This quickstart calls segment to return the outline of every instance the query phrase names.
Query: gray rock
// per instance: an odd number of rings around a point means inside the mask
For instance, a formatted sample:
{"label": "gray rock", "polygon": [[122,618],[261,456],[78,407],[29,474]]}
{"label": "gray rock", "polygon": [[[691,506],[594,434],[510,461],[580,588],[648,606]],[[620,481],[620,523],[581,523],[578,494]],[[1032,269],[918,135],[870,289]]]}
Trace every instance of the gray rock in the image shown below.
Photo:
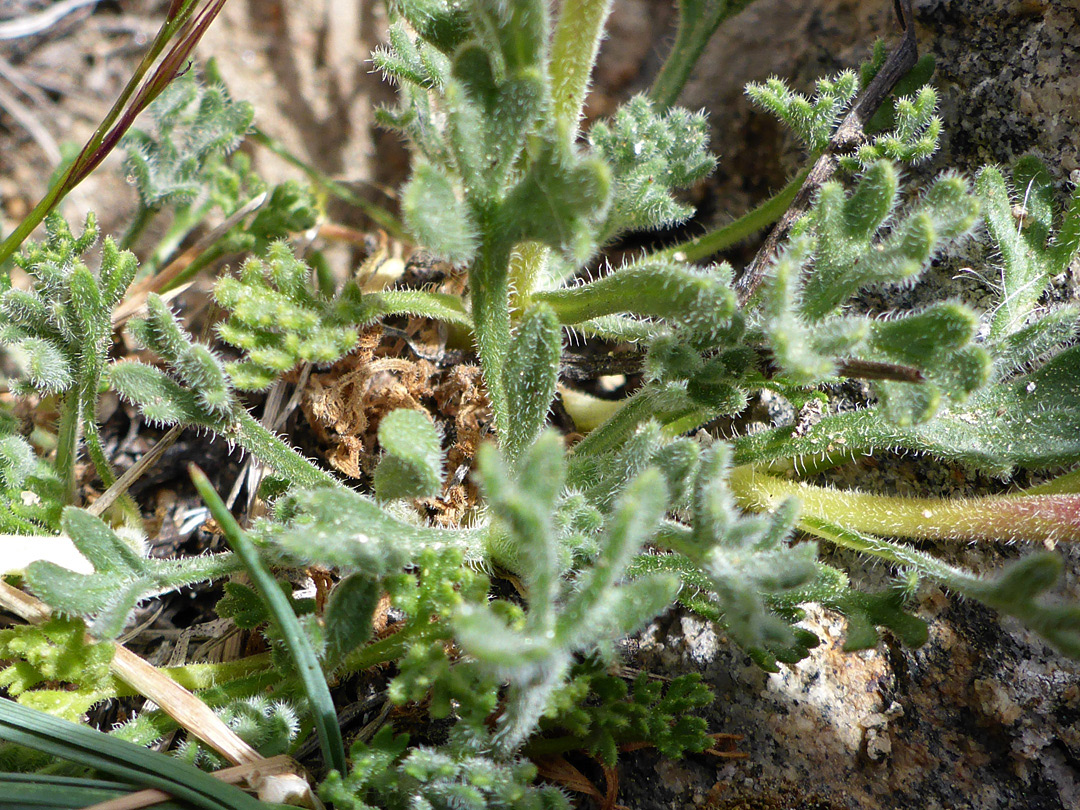
{"label": "gray rock", "polygon": [[[675,766],[642,752],[624,765],[622,804],[641,810],[677,807],[746,808],[1066,808],[1080,807],[1080,666],[1056,653],[1015,622],[930,587],[921,594],[920,614],[930,621],[930,641],[915,651],[886,638],[874,651],[843,653],[844,621],[828,611],[811,610],[805,623],[823,642],[806,660],[775,675],[761,672],[739,650],[698,621],[681,615],[654,625],[640,639],[640,663],[662,672],[702,671],[718,695],[710,715],[713,731],[741,734],[746,760],[690,759]],[[935,55],[945,129],[942,150],[929,164],[909,173],[915,183],[949,166],[971,173],[987,162],[1007,163],[1030,151],[1046,160],[1063,189],[1080,178],[1080,4],[1074,0],[927,0],[915,3],[920,51]],[[805,90],[816,77],[861,62],[875,37],[895,34],[891,3],[836,0],[804,4],[759,0],[717,35],[681,100],[687,107],[710,110],[722,163],[710,190],[718,200],[712,224],[723,224],[781,185],[803,160],[784,133],[743,99],[742,85],[778,74]],[[989,308],[995,258],[982,242],[971,241],[941,262],[914,288],[864,296],[857,304],[867,310],[914,307],[944,296],[960,297],[977,308]],[[883,458],[832,476],[834,484],[905,494],[967,495],[1002,490],[1005,484],[927,459]],[[943,543],[929,550],[979,570],[990,570],[1025,551],[1014,547],[956,548]],[[889,570],[837,553],[858,580],[878,588],[888,580]],[[1069,571],[1062,595],[1079,598],[1080,552],[1063,546]],[[1076,266],[1055,283],[1054,299],[1075,297]]]}

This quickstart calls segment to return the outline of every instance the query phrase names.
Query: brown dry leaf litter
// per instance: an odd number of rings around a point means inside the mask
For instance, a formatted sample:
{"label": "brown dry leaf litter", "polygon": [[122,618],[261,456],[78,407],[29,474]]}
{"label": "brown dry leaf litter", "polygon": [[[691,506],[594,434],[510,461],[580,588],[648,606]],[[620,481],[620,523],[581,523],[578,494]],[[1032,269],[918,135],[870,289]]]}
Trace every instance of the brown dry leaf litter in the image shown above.
{"label": "brown dry leaf litter", "polygon": [[[457,363],[444,368],[438,364],[445,352],[445,335],[428,321],[412,319],[405,330],[388,332],[377,326],[363,330],[356,350],[324,372],[311,375],[301,406],[320,443],[327,447],[326,458],[332,467],[350,478],[369,478],[378,462],[378,425],[387,413],[402,408],[416,410],[428,415],[445,436],[447,473],[442,496],[424,501],[425,513],[438,525],[455,526],[476,500],[475,488],[468,478],[479,442],[491,431],[491,412],[478,366]],[[402,359],[408,352],[403,343],[422,356],[415,360]]]}

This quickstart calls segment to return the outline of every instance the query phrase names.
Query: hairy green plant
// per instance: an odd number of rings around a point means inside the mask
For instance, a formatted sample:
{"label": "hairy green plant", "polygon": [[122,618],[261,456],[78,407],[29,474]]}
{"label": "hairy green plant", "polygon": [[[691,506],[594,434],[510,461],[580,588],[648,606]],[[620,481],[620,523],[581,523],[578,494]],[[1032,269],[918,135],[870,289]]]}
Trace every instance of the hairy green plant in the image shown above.
{"label": "hairy green plant", "polygon": [[553,696],[541,725],[545,734],[530,743],[528,750],[533,754],[583,749],[598,756],[609,766],[616,765],[619,746],[646,742],[655,746],[663,756],[678,759],[688,751],[698,753],[711,745],[706,720],[689,712],[705,708],[713,702],[713,695],[698,673],[677,676],[666,686],[642,671],[629,687],[622,677],[606,673],[595,658],[586,660],[572,671],[572,678]]}
{"label": "hairy green plant", "polygon": [[92,574],[80,574],[46,561],[33,562],[26,570],[27,586],[53,607],[65,614],[93,618],[88,630],[97,638],[114,638],[119,635],[136,605],[142,600],[195,583],[222,577],[237,569],[237,564],[232,559],[218,555],[179,560],[158,560],[146,558],[144,550],[121,538],[101,520],[83,510],[69,507],[63,511],[62,529],[94,569]]}
{"label": "hairy green plant", "polygon": [[537,788],[532,785],[537,773],[535,766],[525,761],[498,762],[485,755],[446,752],[423,747],[409,748],[408,734],[394,735],[389,727],[384,727],[370,742],[356,741],[349,756],[354,766],[346,778],[335,773],[323,784],[320,794],[322,799],[347,810],[368,810],[372,808],[402,808],[419,806],[442,810],[460,807],[490,808],[494,810],[563,810],[571,805],[561,792],[551,787]]}
{"label": "hairy green plant", "polygon": [[111,343],[111,312],[124,295],[136,272],[136,259],[130,252],[121,251],[110,237],[102,245],[100,269],[95,275],[83,261],[83,255],[97,243],[100,233],[93,215],[88,216],[82,234],[76,238],[59,214],[51,214],[46,221],[46,241],[30,245],[15,258],[15,263],[33,279],[30,289],[12,289],[10,275],[0,276],[0,284],[4,289],[0,302],[0,343],[18,346],[24,354],[26,373],[18,388],[23,392],[58,396],[61,400],[55,465],[65,488],[65,499],[69,502],[75,497],[75,466],[83,439],[99,477],[108,486],[116,480],[101,444],[95,409]]}
{"label": "hairy green plant", "polygon": [[247,259],[237,277],[223,276],[217,283],[214,294],[218,304],[229,312],[229,318],[216,327],[221,339],[244,352],[244,359],[225,366],[233,385],[242,390],[260,390],[269,387],[281,374],[304,362],[326,364],[337,360],[355,348],[358,327],[374,322],[379,317],[400,314],[424,315],[467,327],[472,325],[459,299],[448,295],[416,290],[395,290],[364,295],[355,281],[349,281],[333,295],[313,289],[311,268],[297,258],[284,242],[274,242],[263,251],[264,257]]}
{"label": "hairy green plant", "polygon": [[[906,540],[1059,541],[1080,532],[1080,409],[1079,306],[1042,304],[1044,291],[1080,250],[1080,192],[1061,215],[1050,171],[1032,157],[967,178],[949,171],[905,191],[900,168],[932,154],[942,129],[925,59],[900,80],[882,44],[862,68],[822,80],[808,97],[775,78],[746,92],[791,129],[815,163],[774,198],[724,230],[615,264],[602,251],[630,232],[682,225],[694,214],[683,193],[712,171],[704,117],[671,106],[712,29],[747,3],[685,0],[673,51],[652,90],[581,131],[583,102],[610,2],[397,0],[375,66],[398,86],[398,105],[379,111],[379,121],[406,136],[415,158],[400,199],[403,222],[418,244],[467,274],[466,294],[392,288],[378,294],[310,267],[284,240],[313,221],[315,205],[297,186],[278,186],[248,225],[235,224],[194,262],[197,271],[228,250],[253,254],[214,285],[229,359],[198,340],[156,294],[126,329],[160,361],[108,360],[113,311],[135,271],[135,260],[107,240],[97,276],[82,261],[97,231],[76,238],[54,217],[45,240],[18,260],[32,283],[0,297],[0,338],[26,356],[20,388],[63,403],[56,469],[70,494],[80,431],[104,483],[112,483],[92,415],[106,385],[157,424],[198,427],[239,445],[272,471],[265,514],[243,530],[201,473],[194,480],[238,556],[151,561],[90,512],[62,506],[47,465],[6,425],[0,448],[5,527],[27,535],[61,531],[94,569],[83,574],[40,560],[26,568],[25,584],[61,616],[46,625],[0,632],[0,654],[13,659],[0,680],[17,700],[74,719],[99,701],[126,694],[82,631],[114,639],[140,600],[245,568],[255,586],[229,581],[217,612],[243,629],[261,629],[271,652],[232,662],[169,669],[255,743],[280,752],[316,731],[328,771],[321,794],[340,808],[566,807],[561,791],[537,787],[530,757],[584,748],[612,765],[622,745],[654,744],[667,757],[706,748],[705,687],[688,676],[662,689],[643,675],[630,687],[614,672],[615,644],[676,602],[715,623],[767,671],[799,661],[821,642],[801,624],[810,602],[847,618],[846,650],[872,648],[884,632],[912,647],[925,642],[929,628],[908,606],[924,580],[1013,616],[1064,654],[1080,658],[1080,607],[1051,598],[1063,564],[1051,551],[1026,555],[993,574],[946,564]],[[402,314],[443,321],[474,341],[490,406],[491,440],[477,450],[478,492],[446,527],[426,519],[461,479],[443,480],[452,431],[438,414],[403,409],[379,415],[379,457],[366,493],[339,480],[255,419],[245,395],[278,386],[287,372],[338,362],[358,344],[358,329]],[[154,270],[216,205],[229,217],[266,189],[241,154],[225,155],[250,125],[249,109],[189,77],[161,96],[156,131],[130,135],[130,162],[146,217],[169,203],[179,229],[148,258]],[[1007,477],[1019,467],[1065,473],[1029,491],[964,499],[903,497],[824,486],[805,478],[862,454],[913,451]],[[559,395],[564,338],[622,341],[636,350],[642,385],[617,402],[566,393],[563,406],[586,435],[570,447],[546,425]],[[989,314],[948,298],[902,313],[872,301],[869,294],[916,285],[929,267],[985,233],[1002,261]],[[368,728],[345,754],[330,686],[363,670],[382,681],[382,699],[438,721],[423,735]],[[823,389],[846,376],[872,380],[872,402],[852,410],[745,435],[720,433],[766,388],[800,405],[825,399]],[[829,543],[891,566],[892,583],[867,593],[819,553]],[[691,264],[778,220],[781,225],[749,268]],[[173,726],[151,710],[114,734],[148,744]],[[314,568],[334,583],[326,599],[299,598],[292,582]],[[210,762],[190,740],[181,754]]]}
{"label": "hairy green plant", "polygon": [[53,467],[35,455],[33,448],[27,441],[17,435],[8,435],[0,438],[0,480],[4,492],[0,498],[0,531],[13,534],[32,534],[44,531],[55,531],[59,529],[60,515],[65,493],[63,486]]}
{"label": "hairy green plant", "polygon": [[260,203],[254,216],[225,230],[205,251],[161,288],[175,287],[227,253],[252,251],[263,253],[272,242],[311,227],[317,220],[317,204],[311,192],[291,180],[271,188],[251,168],[249,157],[242,153],[231,154],[252,127],[253,106],[231,99],[212,61],[202,76],[191,70],[170,84],[151,109],[154,126],[148,129],[133,127],[120,144],[126,153],[125,165],[139,195],[139,206],[121,242],[130,247],[162,210],[170,209],[171,217],[166,231],[140,267],[145,275],[156,273],[180,246],[217,209],[227,218],[235,217],[253,203]]}

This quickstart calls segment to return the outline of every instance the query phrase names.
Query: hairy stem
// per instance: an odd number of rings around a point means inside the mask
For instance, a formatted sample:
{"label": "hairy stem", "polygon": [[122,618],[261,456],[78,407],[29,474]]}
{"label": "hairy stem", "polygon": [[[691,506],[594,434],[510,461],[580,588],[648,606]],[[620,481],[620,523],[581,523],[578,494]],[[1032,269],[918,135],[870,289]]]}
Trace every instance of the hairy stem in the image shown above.
{"label": "hairy stem", "polygon": [[792,495],[801,500],[803,517],[825,520],[858,532],[922,539],[987,540],[1019,540],[1036,541],[1080,539],[1080,495],[989,496],[951,499],[902,497],[845,491],[777,478],[760,472],[750,465],[734,469],[730,487],[742,507],[755,511],[770,510]]}
{"label": "hairy stem", "polygon": [[728,225],[649,255],[645,260],[669,258],[680,261],[693,262],[705,259],[747,238],[756,232],[778,221],[790,205],[801,187],[809,171],[808,167],[801,170],[789,184],[754,209]]}
{"label": "hairy stem", "polygon": [[280,439],[242,408],[239,408],[231,428],[223,433],[226,437],[236,441],[261,462],[270,467],[275,474],[290,481],[292,485],[300,487],[337,486],[337,481],[332,475],[318,468],[310,461]]}
{"label": "hairy stem", "polygon": [[64,399],[61,407],[58,427],[55,460],[55,468],[63,486],[65,503],[74,503],[76,488],[75,469],[80,441],[80,404],[77,392],[71,391]]}
{"label": "hairy stem", "polygon": [[660,107],[667,108],[674,104],[711,37],[723,22],[746,7],[753,0],[680,0],[679,5],[679,20],[675,42],[649,93],[652,100]]}
{"label": "hairy stem", "polygon": [[[90,459],[101,482],[108,491],[116,482],[116,476],[102,446],[96,419],[96,397],[86,396],[82,408],[82,425],[85,445]],[[125,491],[118,499],[126,521],[131,525],[138,527],[141,523],[141,515],[135,500]]]}

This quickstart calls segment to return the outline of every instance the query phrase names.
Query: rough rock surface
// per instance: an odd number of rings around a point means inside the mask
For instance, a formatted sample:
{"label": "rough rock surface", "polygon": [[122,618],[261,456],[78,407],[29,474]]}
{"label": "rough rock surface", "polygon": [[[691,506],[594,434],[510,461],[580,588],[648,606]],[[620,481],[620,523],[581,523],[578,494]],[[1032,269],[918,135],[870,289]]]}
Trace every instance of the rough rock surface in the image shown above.
{"label": "rough rock surface", "polygon": [[[764,673],[704,623],[679,615],[651,628],[640,641],[639,663],[664,673],[700,669],[718,696],[710,717],[715,731],[744,734],[745,761],[692,759],[672,765],[644,752],[624,766],[622,803],[637,810],[685,808],[1067,808],[1080,807],[1080,667],[1052,651],[1016,623],[931,588],[921,595],[921,615],[930,621],[930,641],[915,651],[886,640],[875,651],[843,653],[843,621],[823,611],[812,612],[806,623],[824,642],[808,659],[775,675]],[[920,53],[934,53],[946,132],[941,151],[930,164],[910,173],[914,182],[949,166],[970,171],[987,162],[1007,163],[1029,151],[1045,159],[1063,187],[1080,180],[1080,4],[1072,0],[929,0],[915,3]],[[711,112],[721,164],[711,190],[717,201],[710,221],[721,225],[781,185],[803,160],[782,130],[742,98],[742,85],[776,74],[806,89],[817,76],[860,63],[875,38],[896,32],[890,3],[834,0],[804,4],[759,0],[716,36],[681,102]],[[858,466],[848,474],[862,488],[904,493],[964,494],[1007,486],[930,460],[905,458]],[[863,304],[914,306],[947,293],[977,306],[988,301],[994,256],[974,241],[946,261],[918,287]],[[1015,548],[949,548],[942,545],[935,552],[980,570],[991,570],[1022,551]],[[1063,595],[1079,597],[1080,552],[1060,546],[1069,564]],[[850,561],[856,575],[880,586],[889,572]],[[1056,283],[1055,298],[1075,296],[1076,266]]]}

